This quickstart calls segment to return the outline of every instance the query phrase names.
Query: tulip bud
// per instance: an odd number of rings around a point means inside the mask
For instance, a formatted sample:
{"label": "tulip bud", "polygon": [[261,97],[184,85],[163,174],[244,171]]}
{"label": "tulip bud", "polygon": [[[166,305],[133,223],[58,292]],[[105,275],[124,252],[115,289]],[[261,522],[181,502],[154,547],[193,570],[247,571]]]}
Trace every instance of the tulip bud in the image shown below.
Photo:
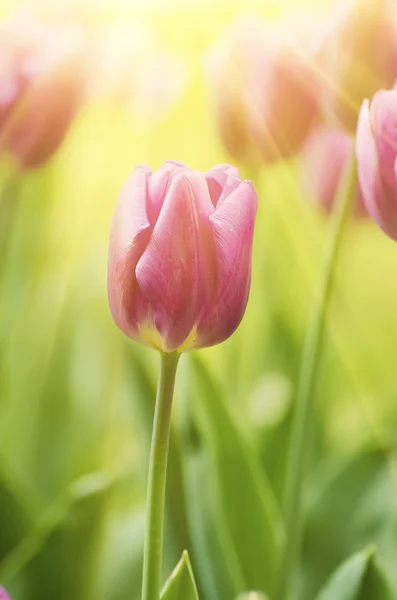
{"label": "tulip bud", "polygon": [[251,181],[241,181],[238,170],[230,165],[220,165],[203,174],[180,163],[167,162],[154,174],[148,166],[138,166],[125,184],[116,206],[111,232],[108,271],[108,293],[111,312],[118,327],[129,337],[159,350],[182,352],[220,343],[231,335],[243,318],[250,290],[252,242],[257,205],[257,195]]}
{"label": "tulip bud", "polygon": [[25,13],[19,13],[2,24],[0,28],[0,153],[7,153],[14,157],[21,168],[33,168],[41,165],[49,159],[61,143],[83,99],[84,68],[82,58],[83,43],[80,31],[75,28],[51,27],[34,19],[32,15]]}
{"label": "tulip bud", "polygon": [[[319,124],[309,137],[302,150],[302,175],[304,187],[309,193],[321,206],[327,213],[331,212],[346,166],[354,146],[353,138],[342,130],[323,124]],[[363,216],[367,214],[363,201],[360,188],[358,188],[353,204],[355,216]]]}
{"label": "tulip bud", "polygon": [[0,586],[0,600],[11,600],[11,599],[4,588]]}
{"label": "tulip bud", "polygon": [[359,180],[365,205],[370,215],[382,230],[393,239],[397,241],[397,90],[380,90],[374,96],[371,102],[365,100],[360,111],[357,130],[356,149]]}
{"label": "tulip bud", "polygon": [[352,133],[356,130],[359,109],[364,99],[371,97],[378,89],[391,87],[397,76],[397,12],[395,0],[343,0],[332,18],[326,14],[327,22],[331,21],[321,52],[320,69],[324,77],[324,98],[325,112]]}
{"label": "tulip bud", "polygon": [[220,135],[229,153],[237,159],[249,162],[273,161],[290,157],[300,148],[314,122],[318,109],[315,78],[309,64],[310,57],[304,58],[303,44],[295,31],[296,40],[288,31],[264,26],[257,20],[238,20],[210,53],[208,61],[212,76],[215,109]]}

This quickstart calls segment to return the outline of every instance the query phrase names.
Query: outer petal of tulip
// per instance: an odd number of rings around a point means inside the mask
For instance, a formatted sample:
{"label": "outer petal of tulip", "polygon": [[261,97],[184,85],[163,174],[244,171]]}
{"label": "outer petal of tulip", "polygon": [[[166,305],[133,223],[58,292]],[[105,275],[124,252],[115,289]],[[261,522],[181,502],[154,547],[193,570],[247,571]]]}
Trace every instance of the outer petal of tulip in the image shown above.
{"label": "outer petal of tulip", "polygon": [[[383,168],[378,151],[382,143],[381,138],[376,141],[380,132],[379,125],[371,122],[371,113],[369,101],[365,100],[363,104],[359,115],[356,144],[356,152],[358,164],[358,175],[364,201],[369,214],[383,231],[392,238],[397,240],[397,183],[390,182],[390,156],[385,164],[386,170],[386,177],[383,176]],[[385,95],[382,94],[377,103],[376,115],[380,116],[382,110],[381,106]],[[388,92],[394,95],[397,109],[397,92]],[[397,142],[397,138],[394,136],[395,142]]]}
{"label": "outer petal of tulip", "polygon": [[11,600],[10,596],[9,596],[4,588],[0,586],[0,600]]}
{"label": "outer petal of tulip", "polygon": [[136,268],[136,275],[139,286],[154,311],[153,322],[161,337],[164,351],[172,351],[178,349],[186,340],[194,328],[201,300],[200,287],[202,272],[203,253],[201,239],[201,221],[205,222],[213,208],[207,188],[203,191],[206,195],[201,203],[203,193],[200,184],[185,173],[181,173],[173,180],[165,197],[162,209],[148,244]]}
{"label": "outer petal of tulip", "polygon": [[148,210],[150,217],[151,224],[155,224],[159,215],[164,199],[172,180],[173,176],[178,172],[182,172],[190,169],[182,163],[177,161],[166,161],[157,171],[153,173],[149,181],[149,203]]}
{"label": "outer petal of tulip", "polygon": [[392,186],[396,186],[395,171],[395,164],[397,153],[397,91],[392,91],[380,90],[374,96],[370,105],[370,118],[372,131],[374,138],[379,162],[381,169],[382,177]]}
{"label": "outer petal of tulip", "polygon": [[222,342],[232,334],[239,324],[245,311],[249,293],[251,277],[251,261],[254,226],[257,208],[257,194],[251,182],[243,180],[224,200],[211,216],[210,220],[212,225],[215,247],[215,255],[217,276],[214,297],[209,311],[202,315],[197,327],[197,338],[193,347],[199,348],[212,345]]}
{"label": "outer petal of tulip", "polygon": [[152,229],[147,212],[148,194],[148,183],[151,173],[151,169],[145,165],[136,168],[123,187],[116,206],[111,231],[108,268],[108,296],[111,313],[118,327],[128,336],[140,341],[139,318],[144,311],[149,312],[148,303],[144,299],[138,286],[135,272],[137,264],[147,244]]}

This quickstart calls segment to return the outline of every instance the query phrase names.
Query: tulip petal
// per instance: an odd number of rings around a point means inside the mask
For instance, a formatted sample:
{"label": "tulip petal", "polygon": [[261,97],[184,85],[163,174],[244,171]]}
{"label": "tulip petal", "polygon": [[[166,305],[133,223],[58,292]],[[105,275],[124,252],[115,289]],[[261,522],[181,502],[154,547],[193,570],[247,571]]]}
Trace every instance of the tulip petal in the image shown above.
{"label": "tulip petal", "polygon": [[394,239],[397,239],[397,186],[392,187],[387,181],[382,179],[376,145],[374,137],[374,133],[371,128],[369,102],[367,99],[362,105],[359,116],[357,129],[356,148],[356,152],[358,164],[358,176],[362,194],[368,212],[381,229],[388,235]]}
{"label": "tulip petal", "polygon": [[215,247],[217,275],[216,287],[211,309],[200,319],[197,329],[197,338],[194,344],[196,348],[212,345],[221,342],[231,335],[240,322],[245,310],[248,299],[251,275],[251,260],[254,225],[257,207],[257,196],[254,186],[248,181],[243,181],[232,193],[227,196],[221,206],[211,215],[210,220],[212,225]]}
{"label": "tulip petal", "polygon": [[156,172],[154,172],[149,182],[149,198],[148,211],[150,222],[154,225],[156,222],[162,206],[165,197],[173,177],[179,172],[186,171],[191,171],[191,168],[178,161],[165,161],[162,165]]}
{"label": "tulip petal", "polygon": [[141,166],[136,168],[124,185],[115,210],[111,231],[109,252],[108,275],[108,290],[110,310],[117,325],[127,336],[137,339],[138,335],[138,316],[136,312],[136,300],[140,293],[135,274],[136,266],[147,244],[151,230],[146,207],[148,192],[148,181],[152,170],[147,166]]}
{"label": "tulip petal", "polygon": [[370,119],[375,142],[377,149],[378,159],[381,166],[382,176],[386,178],[391,185],[395,184],[394,164],[397,154],[397,91],[391,91],[381,90],[374,95],[370,108]]}
{"label": "tulip petal", "polygon": [[223,164],[215,167],[208,171],[205,175],[212,203],[216,207],[224,191],[225,187],[230,180],[237,181],[240,183],[240,175],[238,169],[228,164]]}
{"label": "tulip petal", "polygon": [[197,171],[184,174],[189,183],[191,191],[191,196],[194,200],[197,218],[198,232],[198,244],[199,288],[198,308],[199,312],[197,318],[208,310],[214,296],[216,283],[216,269],[215,250],[212,227],[210,216],[214,213],[214,208],[210,194],[210,190],[207,178],[203,173]]}
{"label": "tulip petal", "polygon": [[11,599],[4,588],[1,585],[0,587],[0,600],[11,600]]}
{"label": "tulip petal", "polygon": [[173,180],[164,201],[163,206],[147,247],[137,265],[136,274],[139,286],[147,300],[153,308],[155,326],[163,340],[163,351],[173,351],[182,345],[194,327],[196,319],[199,295],[200,251],[197,210],[192,185],[185,174],[181,174]]}

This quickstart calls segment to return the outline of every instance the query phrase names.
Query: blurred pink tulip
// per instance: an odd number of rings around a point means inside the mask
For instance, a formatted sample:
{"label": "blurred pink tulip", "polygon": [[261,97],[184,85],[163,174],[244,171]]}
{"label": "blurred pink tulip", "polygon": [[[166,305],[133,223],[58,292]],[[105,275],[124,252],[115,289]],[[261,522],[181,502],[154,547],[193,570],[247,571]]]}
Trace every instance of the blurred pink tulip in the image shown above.
{"label": "blurred pink tulip", "polygon": [[84,44],[81,32],[76,28],[71,27],[51,26],[34,18],[30,13],[21,12],[11,17],[0,26],[0,153],[11,154],[22,169],[40,166],[50,158],[62,141],[83,99],[85,76],[83,53]]}
{"label": "blurred pink tulip", "polygon": [[324,105],[326,113],[352,133],[355,133],[359,109],[364,99],[369,98],[379,89],[391,87],[397,77],[397,3],[393,0],[342,0],[332,16],[327,12],[325,16],[327,31],[320,54],[319,67],[324,79]]}
{"label": "blurred pink tulip", "polygon": [[224,35],[208,56],[208,67],[211,75],[217,122],[222,139],[229,153],[237,159],[249,162],[272,161],[289,157],[296,153],[304,141],[317,115],[318,107],[317,81],[310,64],[310,54],[308,48],[300,37],[303,32],[293,32],[266,26],[256,19],[239,19]]}
{"label": "blurred pink tulip", "polygon": [[358,173],[364,201],[369,214],[383,231],[393,239],[397,241],[397,90],[380,90],[374,96],[371,102],[365,99],[360,112],[357,130],[356,151],[358,163]]}
{"label": "blurred pink tulip", "polygon": [[[354,146],[354,139],[342,130],[325,124],[319,124],[313,131],[307,140],[302,151],[302,173],[304,187],[308,192],[321,206],[327,213],[331,212],[344,171]],[[354,212],[356,216],[363,216],[367,215],[360,188],[358,189],[354,203]]]}
{"label": "blurred pink tulip", "polygon": [[125,184],[117,203],[111,232],[108,273],[108,289],[110,308],[116,324],[126,335],[151,347],[168,352],[175,351],[181,352],[220,343],[231,335],[242,319],[248,299],[251,275],[251,259],[254,225],[257,207],[257,195],[251,181],[241,181],[238,170],[230,165],[220,165],[203,174],[180,163],[169,161],[153,174],[148,166],[138,166]]}
{"label": "blurred pink tulip", "polygon": [[4,588],[0,586],[0,600],[11,600],[11,599]]}

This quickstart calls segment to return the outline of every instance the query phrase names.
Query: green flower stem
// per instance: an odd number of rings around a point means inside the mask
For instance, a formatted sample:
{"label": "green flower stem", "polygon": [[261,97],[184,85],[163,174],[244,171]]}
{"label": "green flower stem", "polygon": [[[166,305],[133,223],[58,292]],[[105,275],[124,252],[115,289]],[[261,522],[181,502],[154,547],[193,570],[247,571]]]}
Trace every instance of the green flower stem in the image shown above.
{"label": "green flower stem", "polygon": [[157,392],[150,457],[147,498],[145,544],[143,574],[142,600],[159,600],[161,588],[162,554],[163,544],[164,512],[167,464],[170,432],[173,395],[177,366],[180,354],[176,353],[161,353],[160,373]]}
{"label": "green flower stem", "polygon": [[283,507],[286,536],[284,552],[282,557],[277,600],[286,600],[290,598],[292,583],[299,560],[301,537],[303,527],[302,492],[308,442],[311,436],[311,426],[313,418],[315,376],[320,359],[320,352],[324,330],[325,317],[332,289],[332,284],[343,233],[348,219],[352,201],[357,188],[356,162],[354,152],[345,171],[336,199],[325,247],[324,255],[316,292],[305,338],[298,382],[296,401],[292,418],[291,430],[287,458],[286,476]]}

